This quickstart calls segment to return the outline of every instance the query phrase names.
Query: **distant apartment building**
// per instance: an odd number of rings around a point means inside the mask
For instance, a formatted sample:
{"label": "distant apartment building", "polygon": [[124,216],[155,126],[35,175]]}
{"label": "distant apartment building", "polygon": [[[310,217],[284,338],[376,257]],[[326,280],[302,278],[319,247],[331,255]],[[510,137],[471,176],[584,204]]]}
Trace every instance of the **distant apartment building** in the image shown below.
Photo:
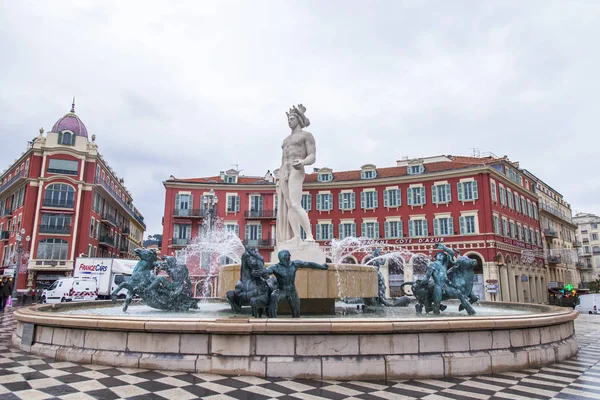
{"label": "distant apartment building", "polygon": [[576,240],[579,246],[579,255],[578,266],[581,271],[581,278],[585,286],[590,282],[600,278],[600,217],[594,214],[588,213],[577,213],[573,219],[573,221],[577,226]]}
{"label": "distant apartment building", "polygon": [[[326,248],[332,240],[352,236],[368,237],[379,241],[388,250],[403,249],[431,257],[438,250],[433,246],[440,242],[460,250],[462,254],[477,260],[475,289],[482,299],[497,301],[547,302],[547,272],[543,255],[543,238],[540,226],[538,200],[535,190],[535,183],[506,158],[484,157],[437,156],[425,158],[398,161],[396,166],[380,168],[370,163],[352,171],[337,171],[324,167],[307,174],[303,187],[302,206],[308,213],[316,241]],[[165,210],[163,222],[163,254],[175,254],[186,246],[200,232],[207,218],[206,205],[213,196],[218,199],[214,211],[224,222],[225,228],[235,232],[245,245],[258,247],[267,261],[275,246],[277,194],[273,177],[268,173],[261,177],[240,176],[236,170],[230,170],[211,177],[183,179],[172,177],[165,181]],[[404,270],[400,265],[386,264],[385,269],[392,290],[404,280]],[[348,257],[344,263],[364,263],[371,255],[359,254]]]}
{"label": "distant apartment building", "polygon": [[[141,213],[134,207],[131,195],[125,187],[124,182],[108,164],[99,152],[94,135],[89,140],[87,128],[75,112],[73,104],[72,110],[57,121],[46,135],[41,128],[39,135],[27,144],[27,149],[0,176],[0,261],[5,273],[19,268],[18,289],[38,288],[61,277],[72,275],[75,258],[81,255],[93,257],[133,257],[133,249],[141,246],[146,227]],[[23,245],[22,258],[18,259],[18,237]]]}
{"label": "distant apartment building", "polygon": [[571,206],[560,193],[525,169],[523,173],[535,182],[535,192],[538,197],[540,220],[542,230],[544,250],[544,259],[548,269],[548,277],[550,289],[561,289],[570,284],[574,287],[580,286],[581,282],[580,273],[584,267],[579,261],[577,249],[582,245],[576,238],[577,224],[573,221]]}

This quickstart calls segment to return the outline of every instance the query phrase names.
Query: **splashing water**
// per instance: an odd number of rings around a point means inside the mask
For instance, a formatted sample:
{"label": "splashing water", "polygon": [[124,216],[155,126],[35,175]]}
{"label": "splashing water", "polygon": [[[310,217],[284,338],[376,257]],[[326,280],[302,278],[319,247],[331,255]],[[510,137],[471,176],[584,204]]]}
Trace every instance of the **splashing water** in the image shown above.
{"label": "splashing water", "polygon": [[203,280],[200,293],[196,294],[204,298],[210,297],[212,289],[212,283],[218,275],[221,266],[223,265],[241,262],[241,256],[244,251],[244,247],[240,239],[233,230],[231,230],[224,224],[222,219],[217,217],[212,225],[203,227],[200,231],[198,236],[184,249],[178,253],[177,258],[178,263],[187,265],[191,276],[202,276]]}
{"label": "splashing water", "polygon": [[[415,278],[411,280],[420,278],[424,276],[431,261],[431,256],[421,253],[413,253],[399,246],[390,245],[382,241],[364,237],[347,237],[342,239],[333,239],[330,246],[324,248],[326,255],[331,261],[336,271],[336,276],[338,287],[338,297],[343,300],[345,296],[342,289],[341,274],[346,268],[347,264],[353,264],[356,259],[360,265],[362,259],[365,261],[365,265],[376,268],[388,262],[388,266],[394,265],[395,270],[404,274],[404,272],[410,270]],[[372,252],[378,248],[384,253],[376,257],[372,257]]]}

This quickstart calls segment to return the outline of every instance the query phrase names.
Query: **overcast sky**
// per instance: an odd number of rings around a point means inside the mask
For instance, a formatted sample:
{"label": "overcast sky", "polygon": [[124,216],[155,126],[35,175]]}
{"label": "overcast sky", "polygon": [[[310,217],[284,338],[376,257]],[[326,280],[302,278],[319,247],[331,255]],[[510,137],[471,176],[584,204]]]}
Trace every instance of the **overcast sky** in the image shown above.
{"label": "overcast sky", "polygon": [[293,104],[304,103],[317,144],[317,167],[328,166],[335,170],[356,169],[369,162],[381,167],[395,165],[396,159],[444,154],[471,155],[474,148],[515,160],[564,195],[575,211],[600,213],[599,141],[600,1],[309,1],[53,1],[3,1],[0,8],[0,171],[10,165],[43,126],[48,132],[56,120],[70,110],[71,97],[76,95],[76,110],[91,134],[95,132],[101,154],[125,181],[148,225],[147,234],[161,233],[165,191],[162,184],[171,174],[178,178],[214,175],[237,164],[245,175],[261,175],[280,166],[280,142],[288,133],[285,112]]}

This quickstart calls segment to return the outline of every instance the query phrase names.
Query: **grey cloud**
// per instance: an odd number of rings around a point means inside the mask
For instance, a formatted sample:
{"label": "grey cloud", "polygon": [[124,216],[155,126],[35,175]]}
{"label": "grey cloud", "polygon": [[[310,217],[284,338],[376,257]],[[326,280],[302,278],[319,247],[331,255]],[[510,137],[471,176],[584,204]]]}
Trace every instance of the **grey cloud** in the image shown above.
{"label": "grey cloud", "polygon": [[317,165],[343,170],[369,163],[387,167],[403,156],[415,157],[439,154],[469,154],[472,148],[508,155],[565,195],[576,210],[600,213],[596,156],[597,101],[600,55],[595,50],[599,30],[600,4],[594,1],[414,2],[307,1],[298,3],[265,1],[188,2],[92,2],[9,2],[0,15],[0,138],[2,142],[0,168],[8,166],[42,125],[47,129],[69,109],[72,95],[77,96],[77,112],[96,139],[105,158],[126,181],[139,209],[145,214],[149,233],[159,232],[165,191],[160,182],[169,176],[188,177],[212,175],[236,163],[248,174],[261,174],[278,166],[280,141],[287,133],[284,110],[300,101],[306,105],[318,146]]}

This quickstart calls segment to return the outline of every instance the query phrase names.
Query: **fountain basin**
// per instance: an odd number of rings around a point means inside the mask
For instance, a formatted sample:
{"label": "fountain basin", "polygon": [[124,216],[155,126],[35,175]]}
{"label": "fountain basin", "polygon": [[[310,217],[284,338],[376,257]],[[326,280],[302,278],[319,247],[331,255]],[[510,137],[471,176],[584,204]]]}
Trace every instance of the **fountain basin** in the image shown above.
{"label": "fountain basin", "polygon": [[61,313],[70,309],[106,307],[110,302],[42,304],[16,310],[17,329],[12,339],[13,345],[32,353],[66,361],[156,369],[267,377],[330,379],[348,380],[359,379],[400,379],[446,377],[484,374],[538,367],[569,358],[577,352],[573,322],[578,314],[572,309],[527,304],[482,302],[484,307],[527,311],[522,314],[466,317],[358,318],[300,318],[254,319],[246,317],[210,318],[173,318],[102,315],[77,315]]}
{"label": "fountain basin", "polygon": [[[301,314],[335,314],[335,298],[345,297],[350,298],[373,298],[378,296],[378,277],[376,268],[371,266],[351,264],[328,264],[329,270],[298,269],[296,276],[296,286],[301,302]],[[240,264],[231,264],[220,267],[219,278],[218,296],[225,299],[227,291],[233,290],[240,277]],[[280,313],[290,313],[286,303],[280,302]],[[273,264],[269,262],[266,266]]]}

